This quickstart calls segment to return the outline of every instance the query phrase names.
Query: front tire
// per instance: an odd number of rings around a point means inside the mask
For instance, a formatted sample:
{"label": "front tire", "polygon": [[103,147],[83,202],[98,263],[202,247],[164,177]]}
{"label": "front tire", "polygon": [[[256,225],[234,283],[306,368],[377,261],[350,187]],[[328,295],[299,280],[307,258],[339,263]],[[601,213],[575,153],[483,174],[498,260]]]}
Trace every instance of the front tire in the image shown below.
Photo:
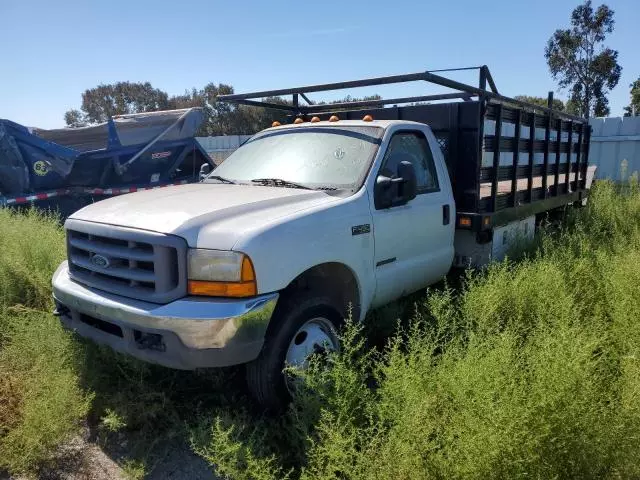
{"label": "front tire", "polygon": [[254,398],[263,406],[271,410],[280,410],[290,402],[293,391],[291,381],[283,371],[286,365],[290,365],[304,369],[309,356],[321,350],[339,350],[337,330],[342,320],[341,316],[328,298],[308,296],[304,297],[292,296],[279,305],[272,321],[259,357],[246,365],[246,376],[249,389]]}

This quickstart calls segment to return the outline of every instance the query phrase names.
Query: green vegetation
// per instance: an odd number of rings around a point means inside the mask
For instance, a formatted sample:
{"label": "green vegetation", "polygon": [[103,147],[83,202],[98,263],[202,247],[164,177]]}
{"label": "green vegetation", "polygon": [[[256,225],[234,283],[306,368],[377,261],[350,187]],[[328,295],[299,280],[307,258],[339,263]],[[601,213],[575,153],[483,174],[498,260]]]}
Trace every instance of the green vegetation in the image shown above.
{"label": "green vegetation", "polygon": [[12,214],[5,210],[0,209],[0,304],[4,307],[20,304],[25,306],[47,310],[52,304],[50,287],[52,274],[66,255],[64,231],[59,227],[57,217],[41,214],[35,211],[30,211],[23,215]]}
{"label": "green vegetation", "polygon": [[77,432],[89,409],[91,395],[82,390],[75,365],[78,357],[78,345],[50,314],[43,314],[42,310],[50,310],[52,306],[49,284],[54,270],[64,257],[64,236],[56,218],[31,212],[24,215],[16,215],[0,210],[0,467],[15,471],[30,470],[53,459],[59,446]]}
{"label": "green vegetation", "polygon": [[620,195],[611,184],[602,184],[593,194],[589,206],[568,219],[568,229],[543,235],[534,251],[518,263],[504,262],[481,274],[470,274],[457,291],[447,288],[435,291],[417,303],[412,320],[404,324],[382,351],[372,351],[363,344],[354,325],[346,332],[346,347],[328,371],[318,366],[305,378],[311,393],[300,398],[280,424],[295,434],[286,442],[265,448],[263,427],[240,418],[231,422],[226,414],[216,418],[198,452],[230,478],[280,478],[293,467],[292,477],[332,479],[399,478],[637,478],[640,473],[640,339],[640,303],[637,299],[640,277],[640,191],[637,186]]}
{"label": "green vegetation", "polygon": [[629,85],[630,89],[630,104],[624,108],[624,116],[640,116],[640,76],[633,83]]}
{"label": "green vegetation", "polygon": [[[562,230],[548,229],[518,262],[505,262],[463,277],[456,288],[444,286],[373,315],[365,326],[349,324],[344,332],[344,350],[331,359],[331,370],[316,362],[304,377],[305,389],[286,414],[276,417],[261,414],[243,391],[241,369],[188,373],[143,364],[71,338],[45,311],[51,307],[47,281],[64,252],[63,236],[54,219],[31,213],[23,217],[0,212],[0,271],[2,299],[0,314],[0,466],[14,472],[35,471],[54,459],[61,445],[74,435],[85,421],[98,440],[124,466],[129,477],[138,478],[153,470],[154,462],[172,442],[185,441],[221,475],[235,479],[486,478],[525,477],[636,478],[640,476],[640,306],[640,188],[635,183],[622,191],[605,182],[593,191],[588,207],[571,212]],[[392,331],[390,338],[381,341],[363,332]],[[392,328],[377,322],[404,318]],[[116,451],[126,438],[127,452]]]}
{"label": "green vegetation", "polygon": [[610,112],[607,95],[618,83],[623,69],[618,62],[618,51],[602,45],[610,34],[615,30],[614,12],[606,3],[594,8],[591,0],[586,0],[571,11],[571,28],[556,30],[546,43],[545,54],[550,73],[561,89],[568,89],[571,93],[566,105],[567,112],[587,118],[591,116],[607,116]]}
{"label": "green vegetation", "polygon": [[[548,107],[548,102],[547,98],[539,97],[535,96],[521,95],[515,95],[514,99],[540,106],[544,107]],[[565,105],[563,101],[558,99],[553,99],[552,108],[559,111],[565,111]]]}

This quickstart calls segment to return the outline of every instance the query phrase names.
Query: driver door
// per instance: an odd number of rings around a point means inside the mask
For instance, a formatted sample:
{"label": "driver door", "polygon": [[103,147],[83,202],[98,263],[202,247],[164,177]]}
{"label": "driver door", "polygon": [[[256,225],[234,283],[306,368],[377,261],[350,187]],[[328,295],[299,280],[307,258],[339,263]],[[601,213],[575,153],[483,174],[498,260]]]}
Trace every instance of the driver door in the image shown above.
{"label": "driver door", "polygon": [[445,165],[436,165],[428,139],[422,130],[403,130],[393,133],[378,174],[393,177],[397,176],[397,159],[410,157],[417,177],[417,196],[406,204],[384,209],[377,209],[373,200],[371,204],[374,228],[376,289],[373,305],[380,306],[438,281],[449,270],[453,257],[453,240],[454,222],[452,218],[454,208],[447,176],[441,171]]}

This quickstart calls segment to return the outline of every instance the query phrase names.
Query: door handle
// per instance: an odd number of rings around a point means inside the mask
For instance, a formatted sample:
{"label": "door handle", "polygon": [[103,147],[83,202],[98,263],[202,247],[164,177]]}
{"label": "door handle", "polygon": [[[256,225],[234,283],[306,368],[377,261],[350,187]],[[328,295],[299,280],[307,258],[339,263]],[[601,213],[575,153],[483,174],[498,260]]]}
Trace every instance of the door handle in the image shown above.
{"label": "door handle", "polygon": [[444,206],[443,204],[443,225],[448,225],[450,222],[450,206],[449,204],[445,204]]}

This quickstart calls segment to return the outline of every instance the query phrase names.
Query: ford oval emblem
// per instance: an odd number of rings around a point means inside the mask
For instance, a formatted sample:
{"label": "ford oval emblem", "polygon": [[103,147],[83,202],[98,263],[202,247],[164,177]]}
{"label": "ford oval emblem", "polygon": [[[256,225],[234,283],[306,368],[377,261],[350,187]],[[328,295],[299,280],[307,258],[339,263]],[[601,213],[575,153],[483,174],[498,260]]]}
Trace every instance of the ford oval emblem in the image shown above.
{"label": "ford oval emblem", "polygon": [[102,255],[96,254],[94,254],[91,258],[91,263],[101,268],[107,268],[110,266],[110,262],[108,258]]}

